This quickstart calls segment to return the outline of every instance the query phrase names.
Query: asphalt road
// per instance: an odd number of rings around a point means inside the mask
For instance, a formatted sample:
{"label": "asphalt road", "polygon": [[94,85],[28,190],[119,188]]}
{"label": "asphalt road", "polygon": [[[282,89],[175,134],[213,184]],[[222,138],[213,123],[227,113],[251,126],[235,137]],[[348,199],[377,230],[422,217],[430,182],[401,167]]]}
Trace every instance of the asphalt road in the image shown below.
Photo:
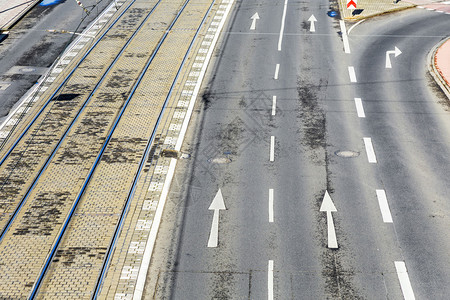
{"label": "asphalt road", "polygon": [[39,4],[32,9],[10,29],[7,37],[0,42],[0,87],[0,121],[4,120],[8,113],[14,105],[37,81],[46,71],[72,40],[74,36],[70,34],[52,33],[46,30],[64,30],[74,32],[81,32],[112,1],[109,0],[87,0],[82,3],[89,10],[93,9],[87,18],[75,1],[54,1],[56,4],[43,6]]}
{"label": "asphalt road", "polygon": [[[446,233],[450,227],[448,195],[450,191],[450,125],[448,101],[427,72],[427,53],[450,32],[449,15],[415,9],[371,19],[353,28],[349,37],[350,54],[345,52],[339,20],[327,16],[329,1],[288,1],[285,19],[283,15],[285,1],[252,1],[237,2],[215,60],[204,95],[191,122],[190,139],[183,151],[192,153],[192,159],[180,161],[163,217],[145,292],[147,299],[273,299],[343,299],[415,299],[446,299],[450,291],[450,238]],[[207,247],[214,215],[209,206],[220,188],[227,210],[220,210],[218,247]],[[319,211],[327,190],[337,210],[333,214],[338,249],[328,249],[327,213]],[[390,55],[392,68],[386,69],[386,51],[394,50],[396,45],[403,52],[397,57]],[[313,13],[316,18],[315,31],[311,32],[309,18]],[[260,17],[253,31],[251,18],[257,11]],[[349,67],[354,67],[355,76],[350,76]],[[362,99],[357,110],[355,98]],[[280,48],[280,30],[284,27]]]}

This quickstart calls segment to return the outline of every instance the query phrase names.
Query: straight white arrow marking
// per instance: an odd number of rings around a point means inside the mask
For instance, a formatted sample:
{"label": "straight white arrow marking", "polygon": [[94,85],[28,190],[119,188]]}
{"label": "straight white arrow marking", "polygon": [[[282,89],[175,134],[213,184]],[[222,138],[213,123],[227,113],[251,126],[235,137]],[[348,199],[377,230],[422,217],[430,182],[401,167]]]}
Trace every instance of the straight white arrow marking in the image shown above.
{"label": "straight white arrow marking", "polygon": [[322,212],[326,212],[327,214],[328,239],[328,248],[334,249],[338,248],[338,246],[335,229],[332,214],[332,212],[336,212],[337,210],[328,192],[329,191],[326,191],[320,210]]}
{"label": "straight white arrow marking", "polygon": [[313,23],[317,21],[317,19],[313,16],[315,15],[311,15],[311,16],[308,20],[310,23],[311,21],[310,26],[310,32],[315,32],[315,23]]}
{"label": "straight white arrow marking", "polygon": [[400,283],[403,295],[405,300],[415,300],[414,292],[413,291],[409,278],[406,267],[405,262],[401,261],[395,261],[395,266]]}
{"label": "straight white arrow marking", "polygon": [[256,13],[250,18],[252,19],[252,23],[250,29],[251,30],[255,30],[256,28],[256,20],[259,20],[260,18],[258,13]]}
{"label": "straight white arrow marking", "polygon": [[390,57],[390,54],[394,54],[396,58],[398,56],[402,53],[396,46],[395,49],[396,50],[390,51],[386,51],[386,63],[385,67],[388,68],[392,68]]}
{"label": "straight white arrow marking", "polygon": [[222,210],[226,210],[226,209],[221,191],[221,189],[219,189],[209,208],[209,210],[214,210],[214,213],[212,225],[207,247],[217,247],[218,245],[218,241],[219,219],[219,211]]}

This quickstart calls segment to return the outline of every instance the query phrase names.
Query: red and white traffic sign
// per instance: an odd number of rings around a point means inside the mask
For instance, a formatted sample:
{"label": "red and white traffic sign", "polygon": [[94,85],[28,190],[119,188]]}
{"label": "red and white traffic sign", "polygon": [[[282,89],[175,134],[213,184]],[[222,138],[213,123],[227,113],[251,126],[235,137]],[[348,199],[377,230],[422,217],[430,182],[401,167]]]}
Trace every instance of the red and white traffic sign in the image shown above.
{"label": "red and white traffic sign", "polygon": [[347,0],[347,8],[350,9],[356,9],[357,5],[357,0]]}

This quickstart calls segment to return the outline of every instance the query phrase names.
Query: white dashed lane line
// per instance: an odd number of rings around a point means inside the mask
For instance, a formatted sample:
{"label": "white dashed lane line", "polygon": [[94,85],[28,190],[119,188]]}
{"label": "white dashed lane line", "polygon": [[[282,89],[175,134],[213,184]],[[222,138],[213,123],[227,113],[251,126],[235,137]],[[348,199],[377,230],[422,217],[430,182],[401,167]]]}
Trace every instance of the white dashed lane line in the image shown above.
{"label": "white dashed lane line", "polygon": [[280,64],[276,64],[275,72],[274,77],[275,80],[278,80],[279,74]]}
{"label": "white dashed lane line", "polygon": [[349,66],[348,69],[350,80],[352,83],[356,83],[357,82],[355,70],[353,66]]}
{"label": "white dashed lane line", "polygon": [[275,136],[271,136],[270,149],[270,161],[272,161],[273,163],[274,159],[274,154],[275,140]]}
{"label": "white dashed lane line", "polygon": [[376,192],[380,209],[382,216],[383,222],[388,223],[393,223],[392,216],[390,211],[388,202],[385,190],[381,189],[377,189]]}
{"label": "white dashed lane line", "polygon": [[365,137],[363,139],[365,146],[366,151],[369,163],[377,163],[377,161],[374,149],[373,147],[371,138]]}
{"label": "white dashed lane line", "polygon": [[361,98],[354,98],[356,108],[358,117],[361,118],[365,118],[365,114]]}
{"label": "white dashed lane line", "polygon": [[411,283],[410,282],[406,267],[405,262],[401,261],[395,261],[395,266],[397,274],[399,279],[402,292],[405,300],[415,300],[415,298]]}
{"label": "white dashed lane line", "polygon": [[273,96],[272,111],[272,116],[275,116],[276,114],[276,105],[277,97],[275,96]]}
{"label": "white dashed lane line", "polygon": [[269,260],[268,265],[268,300],[273,300],[274,298],[274,278],[273,274],[274,268],[274,264],[273,260]]}
{"label": "white dashed lane line", "polygon": [[274,222],[274,189],[269,189],[269,221],[270,223]]}

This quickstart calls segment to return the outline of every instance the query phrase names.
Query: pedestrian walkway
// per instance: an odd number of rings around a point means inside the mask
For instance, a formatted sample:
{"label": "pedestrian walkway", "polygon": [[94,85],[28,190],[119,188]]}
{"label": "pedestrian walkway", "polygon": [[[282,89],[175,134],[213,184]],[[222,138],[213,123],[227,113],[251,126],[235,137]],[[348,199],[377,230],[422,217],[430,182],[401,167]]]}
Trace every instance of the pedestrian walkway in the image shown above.
{"label": "pedestrian walkway", "polygon": [[7,30],[18,20],[32,8],[42,0],[0,0],[0,31],[3,31]]}

